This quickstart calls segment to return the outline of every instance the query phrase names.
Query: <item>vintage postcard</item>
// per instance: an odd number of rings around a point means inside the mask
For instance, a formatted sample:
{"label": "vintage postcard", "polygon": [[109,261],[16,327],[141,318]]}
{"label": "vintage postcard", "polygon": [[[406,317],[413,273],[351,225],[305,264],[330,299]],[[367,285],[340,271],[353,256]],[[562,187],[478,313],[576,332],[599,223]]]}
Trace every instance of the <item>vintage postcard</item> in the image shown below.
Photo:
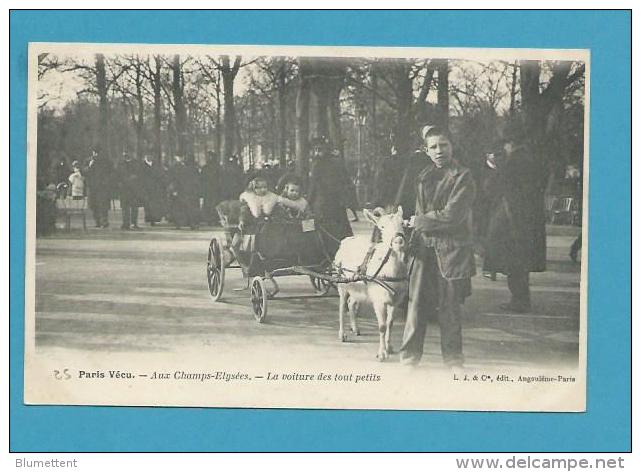
{"label": "vintage postcard", "polygon": [[31,43],[29,50],[27,233],[24,386],[26,404],[79,405],[502,411],[584,411],[586,406],[587,254],[581,250],[587,233],[590,54],[588,50],[560,50]]}

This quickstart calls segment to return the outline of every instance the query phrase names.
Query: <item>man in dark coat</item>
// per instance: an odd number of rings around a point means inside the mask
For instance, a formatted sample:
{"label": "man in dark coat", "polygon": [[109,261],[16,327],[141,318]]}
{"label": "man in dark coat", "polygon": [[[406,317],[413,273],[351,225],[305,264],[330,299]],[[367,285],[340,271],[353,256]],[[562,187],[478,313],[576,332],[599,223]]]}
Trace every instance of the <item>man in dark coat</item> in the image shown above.
{"label": "man in dark coat", "polygon": [[170,190],[173,200],[173,219],[177,229],[180,229],[183,225],[187,225],[193,230],[197,229],[199,224],[199,206],[200,184],[200,175],[194,162],[191,161],[187,163],[183,156],[175,156],[176,163],[170,171]]}
{"label": "man in dark coat", "polygon": [[68,185],[69,181],[68,180],[69,175],[72,173],[70,168],[67,163],[64,159],[58,159],[54,164],[52,168],[52,178],[51,182],[55,183],[57,187],[61,185]]}
{"label": "man in dark coat", "polygon": [[88,192],[88,204],[93,213],[93,217],[98,228],[106,228],[109,226],[108,215],[113,189],[113,167],[109,160],[100,156],[98,152],[94,150],[84,173],[86,180]]}
{"label": "man in dark coat", "polygon": [[165,171],[161,164],[157,162],[150,156],[146,154],[141,165],[141,181],[142,197],[145,215],[145,221],[152,226],[159,222],[165,214],[166,202],[166,180]]}
{"label": "man in dark coat", "polygon": [[123,159],[119,164],[116,173],[118,180],[120,204],[122,213],[122,230],[138,229],[138,210],[142,203],[142,170],[141,163],[126,152],[123,155]]}
{"label": "man in dark coat", "polygon": [[417,195],[418,177],[424,169],[426,165],[425,160],[425,153],[422,151],[415,151],[407,158],[403,160],[403,167],[402,176],[394,200],[394,206],[402,206],[405,219],[414,215]]}
{"label": "man in dark coat", "polygon": [[432,160],[417,177],[415,214],[409,221],[414,230],[409,244],[411,257],[407,317],[400,354],[402,363],[415,364],[420,361],[423,351],[427,321],[437,313],[441,334],[441,350],[444,362],[453,369],[461,369],[463,362],[461,316],[461,305],[466,297],[471,294],[471,278],[475,273],[475,266],[473,248],[472,207],[476,192],[476,186],[470,170],[462,166],[453,158],[451,141],[446,132],[428,125],[423,131],[427,154]]}
{"label": "man in dark coat", "polygon": [[546,182],[545,164],[534,154],[530,146],[525,143],[525,136],[517,124],[511,124],[505,131],[504,159],[497,165],[491,191],[498,201],[489,221],[487,241],[488,270],[505,273],[508,277],[508,286],[512,296],[510,302],[501,306],[504,310],[521,313],[530,311],[531,307],[529,284],[529,272],[537,272],[544,271],[546,267],[546,240],[544,195]]}
{"label": "man in dark coat", "polygon": [[203,168],[201,173],[202,181],[202,187],[204,200],[203,207],[203,216],[205,221],[209,224],[213,224],[218,218],[215,210],[216,206],[221,200],[221,192],[222,170],[216,155],[210,152],[208,155],[208,161]]}
{"label": "man in dark coat", "polygon": [[341,240],[354,235],[346,213],[348,207],[355,215],[358,207],[355,189],[342,159],[329,153],[326,142],[319,140],[314,146],[314,161],[310,171],[309,201],[312,212],[321,228],[321,236],[326,249],[332,257],[338,249]]}
{"label": "man in dark coat", "polygon": [[244,172],[236,155],[228,158],[222,171],[223,175],[221,186],[220,197],[222,201],[227,200],[238,200],[240,194],[244,191],[245,181]]}
{"label": "man in dark coat", "polygon": [[393,205],[404,173],[406,163],[404,157],[400,156],[393,145],[390,154],[379,162],[374,177],[374,188],[373,197],[371,201],[375,206],[385,207],[389,205]]}
{"label": "man in dark coat", "polygon": [[44,185],[43,179],[37,183],[36,216],[36,236],[44,236],[53,233],[55,230],[57,212],[56,203],[57,194],[55,184]]}

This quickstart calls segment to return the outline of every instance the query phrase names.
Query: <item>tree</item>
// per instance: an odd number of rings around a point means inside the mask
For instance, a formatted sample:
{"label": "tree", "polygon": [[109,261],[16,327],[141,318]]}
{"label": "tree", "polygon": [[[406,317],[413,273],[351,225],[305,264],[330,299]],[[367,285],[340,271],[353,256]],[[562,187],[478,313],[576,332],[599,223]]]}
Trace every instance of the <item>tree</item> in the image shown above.
{"label": "tree", "polygon": [[96,54],[95,58],[96,78],[96,87],[99,98],[100,122],[100,128],[104,131],[101,134],[101,151],[108,156],[111,157],[111,150],[109,144],[109,107],[107,99],[107,91],[108,87],[106,78],[105,61],[103,54]]}
{"label": "tree", "polygon": [[45,68],[51,70],[55,60],[55,68],[60,72],[78,74],[84,81],[87,86],[78,92],[79,96],[89,95],[98,98],[99,110],[99,116],[98,123],[99,131],[94,143],[100,148],[102,154],[108,158],[113,160],[110,136],[110,111],[108,94],[125,70],[121,68],[113,68],[111,63],[100,53],[93,55],[93,61],[89,62],[83,59],[77,59],[73,57],[68,57],[61,61],[56,58],[50,58],[51,62],[47,65],[43,65],[42,73],[45,73]]}
{"label": "tree", "polygon": [[[543,71],[541,61],[524,60],[519,63],[520,71],[520,83],[521,103],[524,125],[530,134],[532,142],[546,160],[552,159],[556,152],[554,146],[558,141],[564,107],[564,97],[566,93],[575,83],[583,81],[585,70],[585,63],[581,62],[561,61],[556,61],[550,64],[545,64],[547,70]],[[547,83],[542,82],[544,71],[549,77]]]}
{"label": "tree", "polygon": [[[403,58],[405,59],[367,59],[356,65],[351,67],[347,82],[356,90],[352,92],[352,98],[360,104],[357,108],[367,108],[371,109],[372,136],[378,140],[378,126],[380,114],[389,110],[394,114],[393,123],[389,124],[391,130],[390,137],[399,154],[406,155],[411,151],[418,127],[425,123],[447,125],[449,113],[449,98],[447,94],[449,69],[447,61],[439,60]],[[429,102],[430,92],[439,82],[441,88],[436,105]],[[362,105],[369,100],[372,104],[369,108]],[[383,123],[389,123],[389,118],[383,117]]]}
{"label": "tree", "polygon": [[345,82],[348,61],[338,58],[308,58],[308,73],[307,78],[311,84],[311,90],[316,100],[315,136],[324,136],[328,138],[332,147],[337,148],[342,156],[343,142],[340,121],[341,112],[339,98]]}
{"label": "tree", "polygon": [[285,166],[288,153],[288,97],[292,83],[296,77],[297,65],[294,59],[286,57],[263,57],[255,61],[258,67],[257,74],[252,74],[251,84],[253,88],[259,90],[268,101],[269,112],[276,118],[274,110],[278,110],[277,119],[272,120],[272,125],[277,122],[277,127],[270,127],[271,132],[277,132],[275,142],[277,143],[276,150],[280,163]]}
{"label": "tree", "polygon": [[541,61],[524,60],[520,62],[520,75],[522,108],[526,127],[534,132],[535,139],[540,142],[544,141],[546,135],[553,131],[559,118],[558,114],[563,104],[563,98],[566,88],[584,75],[585,63],[573,63],[569,61],[558,61],[551,64],[550,79],[546,85],[541,83]]}
{"label": "tree", "polygon": [[438,76],[437,101],[438,116],[437,123],[439,125],[443,128],[447,129],[449,124],[449,61],[446,59],[440,59],[436,61],[437,63],[436,68]]}
{"label": "tree", "polygon": [[[299,75],[296,102],[296,151],[297,167],[301,175],[307,176],[309,171],[309,140],[313,125],[313,134],[317,137],[325,136],[332,147],[338,149],[343,156],[343,138],[342,133],[340,95],[345,83],[348,61],[334,58],[298,57],[298,64]],[[310,120],[311,104],[311,93],[315,99],[313,120]]]}
{"label": "tree", "polygon": [[510,93],[509,110],[509,114],[510,116],[514,114],[516,107],[517,86],[518,76],[519,69],[517,60],[509,65],[511,69]]}
{"label": "tree", "polygon": [[155,55],[153,73],[150,69],[149,77],[152,84],[154,96],[154,142],[153,151],[157,162],[162,162],[161,128],[162,117],[161,112],[162,105],[161,92],[161,67],[162,61],[160,56]]}
{"label": "tree", "polygon": [[[227,158],[240,151],[239,142],[240,137],[236,114],[234,99],[234,82],[241,68],[256,62],[253,60],[243,63],[242,56],[235,56],[233,60],[227,54],[219,57],[207,56],[206,60],[199,61],[200,69],[209,78],[210,82],[216,84],[217,108],[219,115],[220,111],[220,83],[222,83],[223,103],[223,129],[222,158]],[[217,79],[214,71],[218,72],[219,76]]]}
{"label": "tree", "polygon": [[511,79],[514,65],[504,61],[479,62],[466,60],[452,60],[450,64],[449,94],[451,102],[450,128],[454,134],[457,147],[457,157],[467,166],[480,173],[484,165],[486,152],[497,152],[496,146],[499,126],[502,120],[501,115],[509,111],[509,107],[516,107],[516,99],[512,89],[516,86]]}
{"label": "tree", "polygon": [[[141,72],[147,80],[151,86],[151,90],[153,109],[153,138],[151,148],[151,152],[157,162],[162,163],[162,141],[161,137],[162,119],[162,75],[161,75],[163,60],[162,56],[155,54],[152,58],[148,57],[142,62],[142,67]],[[153,58],[153,65],[151,60]]]}
{"label": "tree", "polygon": [[135,132],[135,152],[137,157],[141,160],[145,152],[144,128],[145,122],[145,107],[144,103],[150,94],[147,84],[150,78],[150,74],[146,74],[146,69],[148,69],[148,59],[143,59],[138,55],[128,55],[121,58],[114,59],[114,63],[123,70],[119,80],[114,83],[114,87],[120,94],[129,113]]}
{"label": "tree", "polygon": [[[195,61],[203,77],[206,84],[213,87],[211,94],[215,103],[210,108],[210,114],[214,127],[215,137],[215,142],[214,146],[216,155],[218,156],[222,165],[224,162],[222,131],[223,124],[222,115],[223,106],[222,89],[222,81],[220,65],[217,59],[211,56],[207,56],[204,58],[196,58]],[[211,102],[211,100],[206,101]]]}
{"label": "tree", "polygon": [[223,152],[224,156],[229,157],[238,151],[236,140],[237,136],[237,128],[236,113],[234,105],[234,81],[240,68],[242,57],[236,55],[232,64],[229,55],[223,55],[220,61],[220,69],[222,77],[224,98],[224,137]]}
{"label": "tree", "polygon": [[[295,155],[299,172],[304,176],[309,172],[309,138],[325,134],[333,147],[344,150],[348,169],[353,169],[357,149],[359,158],[369,160],[369,168],[376,166],[383,143],[389,140],[403,156],[412,153],[420,141],[418,131],[424,124],[448,125],[455,137],[457,155],[472,165],[494,144],[498,130],[508,117],[524,117],[536,148],[560,174],[566,164],[580,162],[582,151],[585,64],[565,62],[448,60],[423,58],[386,59],[382,58],[262,57],[249,59],[238,56],[143,56],[99,53],[88,57],[42,54],[38,59],[38,109],[39,129],[46,130],[38,140],[39,173],[41,159],[73,159],[86,157],[88,148],[99,144],[104,155],[113,158],[115,149],[135,149],[139,157],[151,150],[158,160],[178,152],[202,161],[213,147],[222,160],[251,146],[251,152],[258,151],[266,158],[279,158],[282,164],[290,156]],[[68,100],[68,85],[72,84],[78,96]],[[240,87],[238,75],[245,66],[248,72]]]}
{"label": "tree", "polygon": [[[57,56],[46,53],[43,53],[38,56],[38,69],[37,74],[39,82],[46,78],[49,72],[60,70],[62,64],[61,63]],[[51,93],[52,91],[47,89],[39,88],[37,99],[38,109],[42,110],[46,108],[52,98]]]}
{"label": "tree", "polygon": [[397,149],[401,155],[406,155],[410,153],[411,139],[411,130],[416,128],[413,117],[412,108],[413,101],[412,90],[412,61],[405,59],[401,59],[384,63],[387,73],[381,76],[391,88],[395,99],[397,115],[397,122],[394,132]]}
{"label": "tree", "polygon": [[184,85],[184,81],[182,77],[182,64],[180,59],[180,55],[175,54],[170,65],[172,74],[172,84],[173,106],[175,114],[175,123],[177,146],[177,151],[179,155],[186,156],[188,151],[187,146],[186,112],[183,97]]}
{"label": "tree", "polygon": [[308,58],[299,58],[299,69],[298,86],[296,98],[296,166],[300,174],[306,179],[309,173],[309,116],[310,100],[312,67]]}

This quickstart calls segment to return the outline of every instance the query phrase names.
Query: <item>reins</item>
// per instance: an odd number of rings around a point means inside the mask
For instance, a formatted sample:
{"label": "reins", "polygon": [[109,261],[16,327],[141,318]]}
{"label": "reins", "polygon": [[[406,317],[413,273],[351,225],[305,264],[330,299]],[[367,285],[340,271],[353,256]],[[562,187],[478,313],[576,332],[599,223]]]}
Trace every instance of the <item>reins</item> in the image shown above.
{"label": "reins", "polygon": [[[389,247],[374,275],[370,276],[359,271],[338,267],[332,262],[332,269],[337,270],[339,273],[348,272],[355,274],[351,277],[330,276],[323,274],[318,274],[303,267],[295,267],[296,270],[304,274],[309,275],[334,283],[348,283],[361,281],[367,283],[374,283],[380,286],[389,292],[393,297],[397,296],[396,290],[388,284],[392,283],[409,281],[409,276],[401,277],[380,276],[380,272],[390,259],[392,248]],[[318,228],[321,230],[334,241],[340,244],[341,242],[322,226],[318,224]],[[374,251],[368,251],[364,264],[368,263]]]}

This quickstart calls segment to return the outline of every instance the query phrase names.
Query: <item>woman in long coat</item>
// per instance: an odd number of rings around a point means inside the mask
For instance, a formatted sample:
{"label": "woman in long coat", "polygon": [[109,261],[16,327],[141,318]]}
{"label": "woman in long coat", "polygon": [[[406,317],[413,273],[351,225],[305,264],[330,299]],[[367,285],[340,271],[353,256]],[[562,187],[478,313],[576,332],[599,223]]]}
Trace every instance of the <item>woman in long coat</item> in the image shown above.
{"label": "woman in long coat", "polygon": [[318,145],[315,152],[316,158],[312,166],[310,175],[309,200],[310,206],[317,222],[321,227],[321,236],[326,249],[329,255],[333,256],[338,249],[341,240],[354,235],[346,212],[347,208],[351,209],[355,215],[358,207],[354,185],[341,158],[333,156]]}
{"label": "woman in long coat", "polygon": [[546,178],[544,165],[527,145],[507,144],[505,160],[495,170],[496,174],[488,186],[488,190],[493,196],[494,205],[488,226],[485,270],[505,273],[508,277],[508,286],[512,294],[511,302],[501,307],[510,311],[525,312],[530,310],[529,272],[540,272],[546,270],[546,240],[544,195]]}
{"label": "woman in long coat", "polygon": [[142,169],[141,174],[141,182],[143,193],[143,200],[145,212],[145,221],[152,226],[161,221],[162,217],[166,215],[166,188],[167,184],[166,179],[166,173],[160,162],[155,161],[151,156],[145,156],[141,165]]}
{"label": "woman in long coat", "polygon": [[216,155],[210,154],[208,157],[209,160],[203,168],[201,174],[203,195],[204,199],[203,206],[203,214],[205,221],[209,224],[213,224],[218,218],[215,208],[221,200],[221,193],[222,170]]}
{"label": "woman in long coat", "polygon": [[88,204],[93,213],[93,216],[97,227],[106,228],[109,226],[108,214],[114,189],[113,187],[114,169],[107,157],[98,155],[98,152],[94,151],[87,167],[84,172],[88,189]]}
{"label": "woman in long coat", "polygon": [[245,186],[245,177],[241,166],[237,158],[231,156],[225,164],[221,171],[222,175],[219,195],[220,201],[231,200],[238,200],[239,196],[243,191]]}

